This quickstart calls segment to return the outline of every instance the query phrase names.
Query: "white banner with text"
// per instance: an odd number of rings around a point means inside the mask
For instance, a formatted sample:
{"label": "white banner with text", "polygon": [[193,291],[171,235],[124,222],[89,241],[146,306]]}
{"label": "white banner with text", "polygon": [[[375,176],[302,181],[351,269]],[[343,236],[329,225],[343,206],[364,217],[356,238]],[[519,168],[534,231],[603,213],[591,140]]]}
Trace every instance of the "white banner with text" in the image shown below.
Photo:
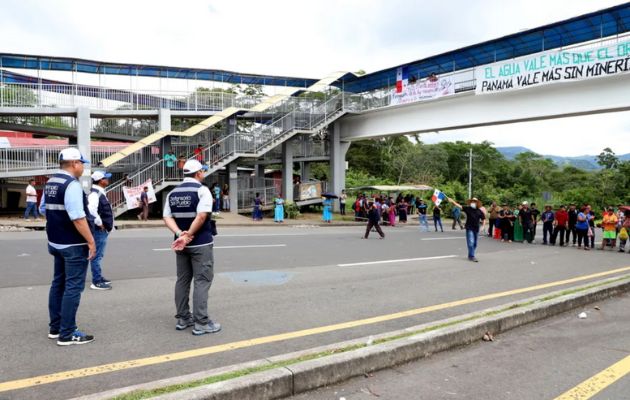
{"label": "white banner with text", "polygon": [[391,105],[397,105],[430,100],[454,94],[454,83],[451,76],[442,78],[428,79],[414,83],[407,84],[403,89],[401,93],[396,93],[396,90],[392,90],[391,95]]}
{"label": "white banner with text", "polygon": [[495,63],[489,65],[476,67],[475,72],[476,82],[476,94],[484,94],[497,93],[560,82],[576,81],[626,73],[630,70],[630,41],[612,45],[580,50],[550,51]]}

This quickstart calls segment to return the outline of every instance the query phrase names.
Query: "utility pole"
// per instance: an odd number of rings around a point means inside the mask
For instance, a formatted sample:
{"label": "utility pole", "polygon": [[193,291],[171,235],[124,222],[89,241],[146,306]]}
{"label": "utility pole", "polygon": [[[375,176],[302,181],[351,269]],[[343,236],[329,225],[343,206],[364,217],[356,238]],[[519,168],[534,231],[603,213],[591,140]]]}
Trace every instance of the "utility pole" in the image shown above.
{"label": "utility pole", "polygon": [[468,189],[468,199],[472,198],[472,161],[473,159],[472,146],[469,150],[469,170]]}

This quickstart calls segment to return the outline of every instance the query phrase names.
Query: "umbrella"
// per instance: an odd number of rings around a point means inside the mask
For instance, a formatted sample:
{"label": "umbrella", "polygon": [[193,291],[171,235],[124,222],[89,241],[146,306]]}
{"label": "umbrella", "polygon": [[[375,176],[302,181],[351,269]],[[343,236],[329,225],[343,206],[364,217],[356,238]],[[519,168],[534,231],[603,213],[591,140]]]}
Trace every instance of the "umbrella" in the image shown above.
{"label": "umbrella", "polygon": [[323,192],[322,197],[331,198],[338,198],[338,196],[336,194],[327,192],[328,193],[324,193]]}

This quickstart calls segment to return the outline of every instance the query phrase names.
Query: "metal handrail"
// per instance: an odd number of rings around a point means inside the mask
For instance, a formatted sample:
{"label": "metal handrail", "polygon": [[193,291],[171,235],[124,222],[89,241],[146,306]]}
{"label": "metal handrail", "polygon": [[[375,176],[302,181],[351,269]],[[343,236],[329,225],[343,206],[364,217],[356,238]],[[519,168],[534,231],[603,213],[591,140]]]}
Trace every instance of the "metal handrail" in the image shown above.
{"label": "metal handrail", "polygon": [[[60,151],[69,147],[73,147],[66,144],[59,145],[37,146],[28,146],[4,148],[0,148],[0,171],[7,173],[15,171],[27,171],[31,170],[36,171],[42,170],[47,171],[52,171],[59,168],[59,163],[58,159]],[[91,153],[91,157],[92,164],[97,165],[101,160],[114,153],[120,150],[121,146],[92,146]]]}

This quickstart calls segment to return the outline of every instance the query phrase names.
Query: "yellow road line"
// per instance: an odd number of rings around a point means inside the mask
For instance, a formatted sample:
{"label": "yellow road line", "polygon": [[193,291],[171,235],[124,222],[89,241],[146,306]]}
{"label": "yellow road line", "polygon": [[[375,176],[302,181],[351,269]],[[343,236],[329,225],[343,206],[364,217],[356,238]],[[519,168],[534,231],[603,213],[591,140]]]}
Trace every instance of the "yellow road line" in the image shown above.
{"label": "yellow road line", "polygon": [[100,365],[5,382],[0,383],[0,392],[26,388],[46,384],[118,371],[164,363],[239,349],[335,331],[384,322],[470,304],[534,291],[607,276],[623,272],[630,271],[630,266],[612,270],[523,288],[484,295],[385,315],[302,330],[234,342],[173,353]]}
{"label": "yellow road line", "polygon": [[627,357],[607,368],[556,398],[553,400],[584,400],[589,399],[615,382],[626,375],[630,372],[630,356]]}

